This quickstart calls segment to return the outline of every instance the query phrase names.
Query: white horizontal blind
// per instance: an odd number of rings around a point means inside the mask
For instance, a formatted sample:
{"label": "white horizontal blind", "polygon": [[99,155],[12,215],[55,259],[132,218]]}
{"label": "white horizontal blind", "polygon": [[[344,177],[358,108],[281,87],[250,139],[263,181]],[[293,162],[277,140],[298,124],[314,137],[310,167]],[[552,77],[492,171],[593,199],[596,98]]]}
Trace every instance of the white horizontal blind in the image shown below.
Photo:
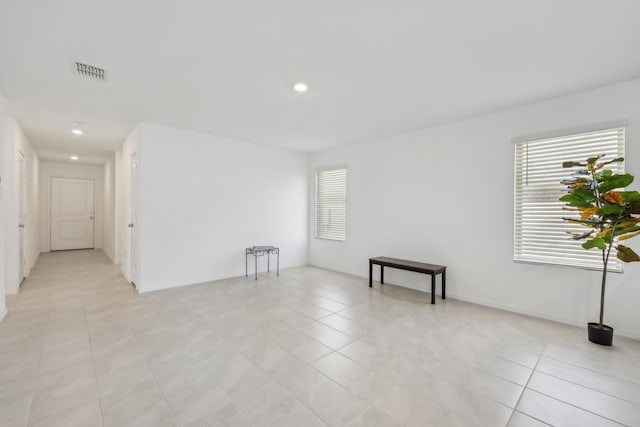
{"label": "white horizontal blind", "polygon": [[[566,186],[559,183],[564,179],[568,178],[576,168],[562,168],[563,161],[583,161],[590,157],[605,154],[604,160],[611,160],[618,157],[624,157],[625,128],[610,129],[516,144],[515,157],[515,207],[514,230],[514,260],[518,261],[573,266],[585,268],[602,269],[601,251],[596,249],[586,250],[580,246],[585,240],[572,240],[567,232],[586,232],[586,228],[563,221],[562,217],[580,217],[577,213],[562,210],[564,203],[557,200],[566,193]],[[610,258],[609,271],[622,271],[622,264],[613,253]],[[624,173],[623,163],[613,163],[606,166],[615,173]]]}
{"label": "white horizontal blind", "polygon": [[316,170],[316,237],[344,241],[346,240],[347,222],[347,171],[345,167],[340,169],[320,170]]}

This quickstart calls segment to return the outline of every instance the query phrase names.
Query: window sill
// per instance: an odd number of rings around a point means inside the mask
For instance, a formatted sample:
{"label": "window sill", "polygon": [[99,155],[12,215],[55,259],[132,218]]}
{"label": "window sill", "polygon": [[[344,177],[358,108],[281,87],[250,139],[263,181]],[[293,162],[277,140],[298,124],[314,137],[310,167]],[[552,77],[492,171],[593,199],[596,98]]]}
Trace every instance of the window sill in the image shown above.
{"label": "window sill", "polygon": [[333,238],[327,237],[315,236],[316,239],[326,240],[331,241],[342,242],[346,242],[346,239]]}

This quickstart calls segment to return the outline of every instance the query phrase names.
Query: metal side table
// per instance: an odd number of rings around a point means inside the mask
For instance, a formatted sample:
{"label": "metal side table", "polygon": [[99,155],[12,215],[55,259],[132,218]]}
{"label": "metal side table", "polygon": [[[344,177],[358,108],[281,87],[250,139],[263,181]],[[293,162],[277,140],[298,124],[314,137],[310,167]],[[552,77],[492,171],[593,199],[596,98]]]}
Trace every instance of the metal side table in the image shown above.
{"label": "metal side table", "polygon": [[267,255],[268,263],[268,273],[270,270],[270,254],[277,254],[277,274],[279,277],[279,248],[272,246],[253,246],[245,249],[245,263],[246,277],[248,277],[248,259],[249,255],[254,255],[255,275],[255,280],[257,280],[257,273],[258,257],[261,256]]}

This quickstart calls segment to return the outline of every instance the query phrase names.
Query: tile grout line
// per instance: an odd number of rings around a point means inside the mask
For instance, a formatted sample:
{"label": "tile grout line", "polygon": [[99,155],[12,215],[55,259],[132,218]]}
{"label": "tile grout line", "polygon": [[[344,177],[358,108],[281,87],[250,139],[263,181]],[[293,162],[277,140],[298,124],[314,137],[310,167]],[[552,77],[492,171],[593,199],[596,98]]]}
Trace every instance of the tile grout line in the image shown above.
{"label": "tile grout line", "polygon": [[148,359],[143,355],[141,355],[141,358],[145,363],[150,372],[153,379],[153,382],[159,391],[165,404],[167,405],[171,414],[172,419],[177,427],[180,425],[178,422],[172,406],[166,396],[162,388],[159,384],[157,379],[152,369]]}
{"label": "tile grout line", "polygon": [[[281,384],[280,382],[275,379],[267,372],[259,366],[249,357],[244,353],[244,350],[240,350],[238,353],[243,357],[260,372],[264,374],[268,378],[280,387],[286,394],[292,398],[297,402],[304,407],[324,424],[327,426],[331,425],[318,414],[311,408],[301,401]],[[269,341],[291,356],[299,360],[303,363],[309,365],[305,361],[292,354],[278,343],[270,339]],[[226,391],[221,385],[222,389]]]}
{"label": "tile grout line", "polygon": [[102,425],[104,426],[105,421],[104,414],[104,410],[102,405],[102,401],[100,393],[100,388],[98,384],[96,367],[95,366],[95,359],[93,347],[94,345],[89,329],[89,325],[87,319],[87,315],[86,306],[83,300],[83,307],[84,311],[85,321],[87,325],[87,331],[89,338],[90,347],[91,353],[91,362],[93,370],[96,388],[97,393],[97,397],[98,403],[100,410]]}
{"label": "tile grout line", "polygon": [[[584,408],[578,406],[571,403],[539,391],[538,390],[530,389],[532,391],[540,394],[578,409],[592,414],[601,418],[609,420],[617,424],[624,425],[615,420],[596,413]],[[560,360],[551,357],[545,356],[545,354],[548,348],[549,344],[547,342],[544,349],[536,366],[536,369],[540,361],[544,357],[553,360],[557,362],[564,363],[577,368],[585,369],[598,374],[603,375],[599,372]],[[558,332],[558,325],[556,325],[552,334],[554,337]],[[577,384],[566,379],[560,378],[561,380],[566,381],[570,383]],[[550,375],[543,371],[538,371],[543,374],[548,375],[555,377],[554,375]],[[577,385],[590,389],[592,388],[578,384]],[[538,370],[535,369],[531,376]],[[598,389],[594,391],[599,392]],[[609,395],[604,393],[602,394]]]}
{"label": "tile grout line", "polygon": [[574,367],[579,369],[583,369],[599,375],[617,380],[636,386],[640,387],[640,382],[633,381],[613,375],[610,375],[597,370],[564,360],[542,354],[544,358],[548,359]]}
{"label": "tile grout line", "polygon": [[[512,380],[496,374],[490,371],[485,368],[472,364],[462,359],[457,356],[451,356],[456,360],[474,369],[478,370],[494,377],[509,383],[524,388],[527,386],[522,384],[516,382]],[[517,365],[532,371],[533,373],[533,368],[527,367],[505,359],[499,359]],[[448,347],[444,347],[438,354],[439,355],[443,350]],[[492,352],[488,355],[495,356]],[[529,373],[529,378],[531,375]]]}
{"label": "tile grout line", "polygon": [[[292,357],[293,357],[301,362],[336,385],[363,402],[368,406],[370,406],[369,402],[365,400],[358,395],[337,382],[316,368],[310,363],[298,357],[282,346],[277,342],[269,338],[269,342],[270,342],[277,346],[286,353]],[[298,399],[279,382],[273,378],[270,374],[257,365],[246,355],[245,356],[244,350],[240,352],[249,362],[275,382],[302,405],[306,407],[319,418],[324,422],[324,419],[318,414]],[[338,353],[337,349],[316,359],[313,360],[315,362],[334,353]],[[350,421],[356,418],[354,416]]]}
{"label": "tile grout line", "polygon": [[[593,415],[600,418],[607,420],[617,425],[628,427],[627,425],[603,415],[593,412],[589,410],[576,405],[545,393],[534,389],[528,389],[534,392],[544,396],[556,401],[560,402],[564,404]],[[525,414],[533,418],[536,418],[531,415]]]}
{"label": "tile grout line", "polygon": [[352,338],[352,339],[357,340],[361,338],[367,334],[363,334],[357,337],[353,336],[353,335],[338,329],[337,328],[323,322],[321,320],[331,316],[338,316],[355,323],[359,324],[359,322],[357,322],[344,316],[342,316],[337,312],[335,312],[328,315],[322,317],[314,321],[322,324],[323,325]]}
{"label": "tile grout line", "polygon": [[[46,332],[43,339],[42,346],[40,350],[40,355],[38,361],[38,369],[36,377],[36,383],[35,388],[33,391],[33,395],[31,401],[28,415],[27,420],[27,425],[30,425],[32,419],[31,419],[37,391],[40,381],[40,373],[42,361],[46,339]],[[51,309],[47,309],[47,329],[48,329],[50,313]]]}
{"label": "tile grout line", "polygon": [[[556,401],[561,402],[565,404],[599,417],[610,421],[620,425],[624,426],[624,424],[605,416],[596,413],[563,400],[534,389],[530,389],[529,386],[531,379],[536,372],[547,374],[542,371],[537,371],[537,368],[544,355],[547,345],[545,345],[545,349],[543,351],[540,355],[534,367],[525,387],[518,400],[506,425],[508,426],[525,392],[528,390],[538,393]],[[529,414],[522,412],[524,414],[541,422],[549,424]]]}
{"label": "tile grout line", "polygon": [[[604,395],[623,402],[626,402],[635,406],[638,406],[640,412],[640,403],[635,402],[603,391],[584,384],[579,383],[573,380],[565,378],[561,376],[543,371],[540,370],[539,373],[552,377],[556,378],[562,381],[573,384],[586,389],[591,390]],[[562,400],[557,398],[556,398],[556,400]],[[533,391],[538,391],[537,389]]]}
{"label": "tile grout line", "polygon": [[[511,412],[509,419],[507,421],[506,425],[507,427],[510,423],[525,393],[528,389],[528,386],[532,378],[536,371],[538,365],[543,356],[544,350],[540,355],[539,355],[535,365],[532,369],[527,381],[522,390]],[[535,419],[542,422],[542,420]],[[529,416],[529,414],[525,414]]]}
{"label": "tile grout line", "polygon": [[[350,390],[327,375],[323,372],[318,369],[310,363],[303,361],[313,369],[325,377],[362,401],[368,406],[364,411],[357,416],[352,419],[351,421],[361,415],[373,406],[367,399],[354,392]],[[370,368],[344,354],[340,352],[340,350],[354,343],[360,339],[358,339],[344,346],[339,349],[335,350],[328,354],[320,357],[313,361],[316,362],[333,354],[336,353],[352,361],[358,365],[366,369],[370,369]],[[395,381],[392,387],[397,384]],[[375,401],[380,400],[381,396]]]}
{"label": "tile grout line", "polygon": [[[318,359],[314,359],[314,361],[319,359],[326,356],[327,355],[340,350],[341,349],[351,344],[353,341],[349,343],[344,345],[337,349],[335,349],[308,335],[302,331],[294,327],[290,327],[292,330],[317,343],[331,350],[331,352],[318,358]],[[310,322],[306,324],[305,325],[305,326],[312,323],[312,322]],[[314,322],[321,323],[314,320],[313,322]],[[347,335],[350,339],[351,337]]]}

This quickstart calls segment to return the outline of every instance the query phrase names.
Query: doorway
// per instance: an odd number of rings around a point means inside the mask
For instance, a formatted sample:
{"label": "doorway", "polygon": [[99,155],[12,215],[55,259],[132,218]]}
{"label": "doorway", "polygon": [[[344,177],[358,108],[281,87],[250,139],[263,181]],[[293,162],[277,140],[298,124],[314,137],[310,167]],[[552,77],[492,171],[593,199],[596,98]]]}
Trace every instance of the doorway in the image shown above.
{"label": "doorway", "polygon": [[26,212],[26,198],[25,165],[25,158],[23,152],[18,152],[18,227],[19,233],[18,238],[19,252],[19,272],[18,283],[21,284],[25,277],[26,267],[26,255],[25,234]]}
{"label": "doorway", "polygon": [[136,282],[137,274],[137,258],[136,241],[137,209],[137,153],[131,153],[130,170],[130,180],[129,184],[130,192],[130,221],[128,224],[128,228],[130,232],[129,239],[128,280],[137,288]]}
{"label": "doorway", "polygon": [[94,249],[95,229],[95,202],[94,198],[95,188],[94,180],[90,179],[69,178],[51,177],[50,204],[51,208],[50,225],[50,240],[51,250]]}

